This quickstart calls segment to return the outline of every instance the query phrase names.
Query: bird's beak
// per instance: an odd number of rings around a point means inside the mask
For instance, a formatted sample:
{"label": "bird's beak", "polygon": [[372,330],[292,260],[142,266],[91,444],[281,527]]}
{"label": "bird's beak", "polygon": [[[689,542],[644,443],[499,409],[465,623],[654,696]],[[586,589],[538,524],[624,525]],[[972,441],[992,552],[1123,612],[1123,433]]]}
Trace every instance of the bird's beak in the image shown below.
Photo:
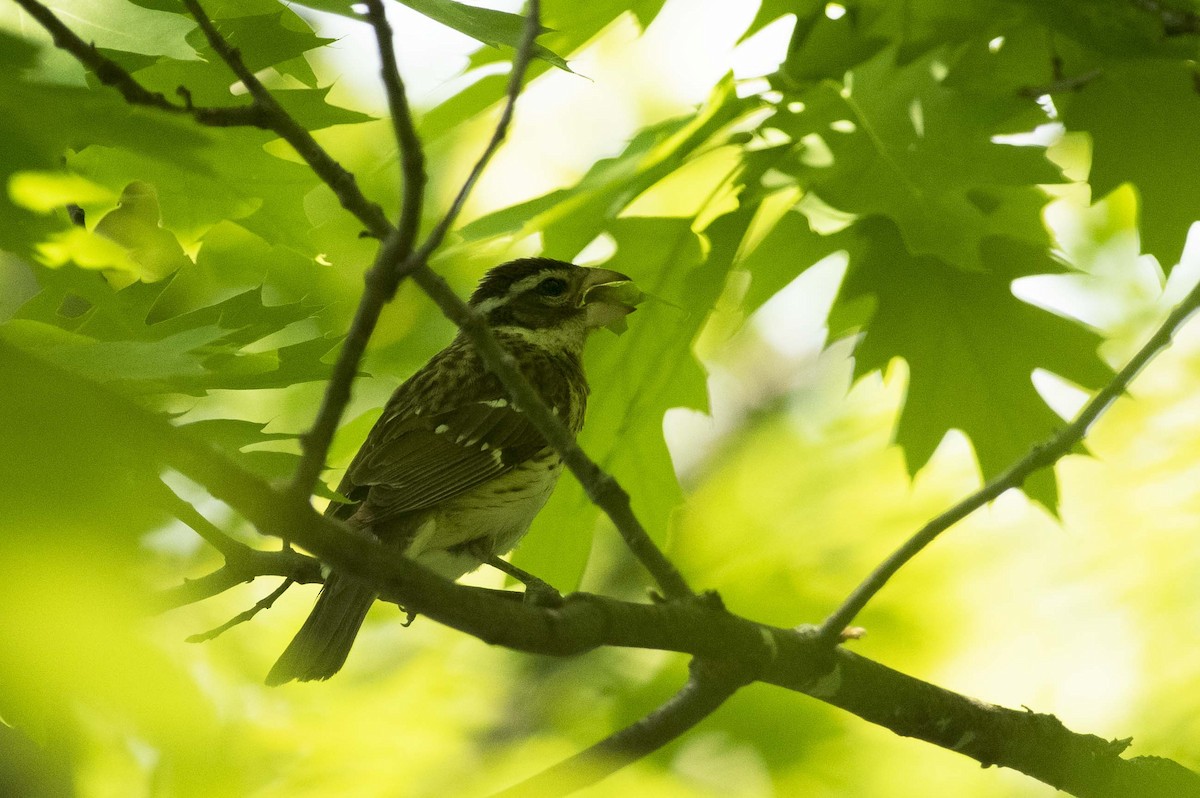
{"label": "bird's beak", "polygon": [[635,306],[642,301],[643,295],[628,276],[612,270],[596,267],[587,269],[580,295],[582,304],[585,308],[585,325],[590,328],[609,326],[619,333],[623,325],[624,317],[635,310]]}

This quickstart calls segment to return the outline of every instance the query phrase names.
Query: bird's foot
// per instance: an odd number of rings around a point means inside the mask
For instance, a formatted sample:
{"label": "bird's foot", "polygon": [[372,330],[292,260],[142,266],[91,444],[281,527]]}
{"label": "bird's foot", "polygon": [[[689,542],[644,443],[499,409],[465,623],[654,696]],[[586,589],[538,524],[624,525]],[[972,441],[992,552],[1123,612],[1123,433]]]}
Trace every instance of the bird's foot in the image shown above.
{"label": "bird's foot", "polygon": [[523,601],[535,606],[546,607],[560,607],[563,603],[563,599],[559,591],[540,578],[494,555],[489,555],[482,558],[484,563],[514,578],[525,586]]}

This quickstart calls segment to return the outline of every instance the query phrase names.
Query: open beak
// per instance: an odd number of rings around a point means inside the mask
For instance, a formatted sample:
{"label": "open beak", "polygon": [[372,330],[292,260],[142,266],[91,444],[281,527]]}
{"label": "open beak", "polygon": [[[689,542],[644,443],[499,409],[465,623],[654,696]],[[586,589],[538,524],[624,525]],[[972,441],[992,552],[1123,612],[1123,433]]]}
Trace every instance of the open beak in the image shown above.
{"label": "open beak", "polygon": [[619,272],[596,267],[588,268],[582,286],[581,295],[581,303],[585,308],[585,325],[590,328],[608,326],[616,332],[623,331],[624,317],[635,310],[635,306],[642,301],[643,295],[629,277]]}

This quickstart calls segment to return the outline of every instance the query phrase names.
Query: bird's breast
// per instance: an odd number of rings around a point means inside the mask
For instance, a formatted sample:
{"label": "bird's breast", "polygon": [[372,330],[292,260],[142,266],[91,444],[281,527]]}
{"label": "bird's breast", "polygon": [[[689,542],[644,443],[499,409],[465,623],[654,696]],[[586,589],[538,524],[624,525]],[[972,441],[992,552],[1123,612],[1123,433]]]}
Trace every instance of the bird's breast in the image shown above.
{"label": "bird's breast", "polygon": [[406,552],[410,555],[452,579],[480,565],[477,555],[464,557],[454,550],[470,545],[472,551],[501,555],[512,549],[524,534],[553,491],[562,469],[561,459],[555,452],[547,452],[524,462],[509,472],[439,505],[417,531]]}

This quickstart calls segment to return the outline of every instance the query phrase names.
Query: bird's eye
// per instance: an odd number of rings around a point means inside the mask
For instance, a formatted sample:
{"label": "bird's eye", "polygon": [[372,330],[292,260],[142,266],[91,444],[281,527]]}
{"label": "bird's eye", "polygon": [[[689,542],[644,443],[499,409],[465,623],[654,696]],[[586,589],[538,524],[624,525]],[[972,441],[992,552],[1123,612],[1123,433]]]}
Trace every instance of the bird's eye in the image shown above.
{"label": "bird's eye", "polygon": [[539,295],[547,297],[557,297],[562,295],[567,289],[567,281],[557,278],[547,278],[538,283],[536,290]]}

